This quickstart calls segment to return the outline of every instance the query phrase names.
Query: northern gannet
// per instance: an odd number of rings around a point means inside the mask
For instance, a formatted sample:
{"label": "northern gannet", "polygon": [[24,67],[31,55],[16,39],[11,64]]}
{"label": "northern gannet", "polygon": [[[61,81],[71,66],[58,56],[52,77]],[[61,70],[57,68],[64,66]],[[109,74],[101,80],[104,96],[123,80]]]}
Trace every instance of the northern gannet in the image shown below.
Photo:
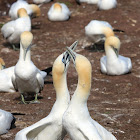
{"label": "northern gannet", "polygon": [[17,13],[19,17],[19,18],[13,21],[11,21],[3,25],[3,28],[2,26],[1,31],[4,37],[7,41],[13,45],[13,48],[15,48],[14,44],[15,45],[20,43],[20,34],[25,31],[31,31],[31,22],[30,18],[27,13],[27,12],[24,8],[20,8],[22,9],[19,9]]}
{"label": "northern gannet", "polygon": [[14,88],[20,92],[23,104],[24,103],[25,103],[23,94],[26,93],[34,93],[36,94],[35,98],[34,103],[38,102],[37,99],[38,93],[42,91],[44,86],[44,79],[47,74],[46,72],[41,71],[35,66],[31,60],[31,58],[30,49],[32,44],[33,36],[31,32],[26,31],[22,33],[20,37],[20,52],[19,59],[15,67],[14,71],[14,75],[12,77],[12,82],[14,86]]}
{"label": "northern gannet", "polygon": [[1,57],[0,59],[0,70],[5,69],[5,63],[3,59]]}
{"label": "northern gannet", "polygon": [[130,58],[119,55],[120,43],[120,42],[119,38],[115,37],[116,36],[113,36],[106,38],[105,45],[105,50],[106,56],[103,56],[100,60],[101,69],[102,73],[110,75],[120,75],[125,74],[131,71],[132,67],[131,59]]}
{"label": "northern gannet", "polygon": [[[52,70],[53,78],[53,83],[56,93],[56,100],[49,115],[38,122],[20,131],[16,134],[15,140],[26,140],[30,139],[35,140],[46,140],[47,137],[47,140],[62,140],[64,137],[66,133],[62,125],[62,117],[64,113],[68,106],[70,99],[69,92],[67,86],[67,80],[66,75],[67,77],[67,71],[69,64],[70,59],[70,55],[66,52],[64,52],[64,53],[58,56],[53,65],[53,72]],[[77,45],[77,42],[74,42],[71,46],[70,48],[74,50]]]}
{"label": "northern gannet", "polygon": [[63,3],[56,3],[52,5],[48,12],[48,19],[51,21],[64,21],[69,19],[71,13],[70,12],[67,6]]}
{"label": "northern gannet", "polygon": [[53,0],[33,0],[33,3],[38,4],[47,3]]}
{"label": "northern gannet", "polygon": [[92,68],[90,63],[88,59],[85,57],[74,52],[70,49],[68,49],[69,53],[70,54],[72,59],[75,66],[75,68],[78,74],[78,84],[73,96],[69,104],[68,108],[65,112],[63,116],[63,123],[64,127],[72,140],[116,140],[116,138],[102,126],[97,122],[92,119],[90,115],[87,107],[87,103],[88,97],[90,93],[91,85],[91,81],[92,77],[91,72],[92,74]]}
{"label": "northern gannet", "polygon": [[0,109],[0,135],[3,134],[7,133],[11,126],[15,123],[15,119],[13,115],[11,113]]}
{"label": "northern gannet", "polygon": [[98,2],[98,6],[99,10],[108,10],[116,7],[117,5],[117,1],[115,0],[99,0]]}
{"label": "northern gannet", "polygon": [[99,41],[104,39],[104,37],[114,36],[114,33],[111,25],[107,22],[106,21],[92,20],[92,22],[91,20],[87,26],[85,26],[85,33],[88,38],[93,42],[95,42],[93,43],[99,42]]}
{"label": "northern gannet", "polygon": [[41,11],[39,7],[37,5],[33,4],[28,4],[26,1],[22,0],[18,0],[12,4],[10,9],[9,12],[9,17],[10,15],[11,19],[13,19],[13,20],[18,18],[18,14],[17,13],[20,8],[22,8],[26,9],[27,12],[29,16],[33,17],[31,18],[36,17],[37,17],[41,15]]}

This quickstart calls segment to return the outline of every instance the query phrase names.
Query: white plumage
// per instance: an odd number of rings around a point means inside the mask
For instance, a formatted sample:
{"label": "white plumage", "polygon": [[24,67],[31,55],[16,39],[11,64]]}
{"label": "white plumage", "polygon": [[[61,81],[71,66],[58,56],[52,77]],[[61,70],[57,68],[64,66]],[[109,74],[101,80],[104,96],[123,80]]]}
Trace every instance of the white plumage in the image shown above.
{"label": "white plumage", "polygon": [[[26,140],[30,139],[35,140],[46,140],[47,137],[47,140],[62,140],[64,137],[66,133],[62,125],[62,117],[64,113],[68,106],[70,98],[69,96],[69,92],[67,86],[67,78],[66,78],[68,66],[69,66],[70,57],[68,53],[66,52],[58,56],[53,65],[53,72],[52,70],[53,78],[53,82],[56,92],[56,102],[55,102],[49,115],[43,119],[36,123],[20,131],[16,134],[15,140]],[[71,47],[73,50],[77,46],[77,42],[75,42]]]}
{"label": "white plumage", "polygon": [[117,1],[115,0],[99,0],[98,3],[98,8],[101,10],[108,10],[116,7],[117,5]]}
{"label": "white plumage", "polygon": [[81,55],[75,53],[71,50],[69,48],[69,52],[73,59],[73,61],[75,65],[76,70],[78,74],[78,84],[70,103],[68,108],[64,114],[63,117],[63,123],[64,127],[70,136],[71,139],[74,140],[116,140],[116,138],[102,126],[91,118],[87,107],[87,100],[90,92],[91,86],[91,78],[92,78],[91,74],[92,70],[91,65],[88,59],[85,57]]}
{"label": "white plumage", "polygon": [[26,9],[27,13],[29,16],[34,16],[32,15],[37,16],[41,15],[40,14],[40,9],[37,5],[33,4],[28,4],[26,1],[22,0],[18,0],[12,4],[9,11],[9,15],[11,18],[13,20],[18,18],[18,14],[17,13],[20,8],[22,8]]}
{"label": "white plumage", "polygon": [[63,3],[56,3],[52,5],[48,12],[48,19],[51,21],[64,21],[69,19],[71,13],[70,12],[67,6]]}
{"label": "white plumage", "polygon": [[14,119],[13,115],[11,113],[0,109],[0,135],[3,134],[7,133],[11,126],[11,124]]}
{"label": "white plumage", "polygon": [[132,67],[131,59],[130,58],[119,55],[120,44],[120,40],[116,37],[115,36],[113,37],[114,36],[107,38],[105,42],[105,48],[106,56],[103,56],[100,60],[101,69],[102,73],[110,75],[121,75],[127,73],[131,71]]}
{"label": "white plumage", "polygon": [[110,36],[110,35],[114,34],[112,28],[112,26],[107,22],[106,21],[92,20],[92,22],[91,20],[87,26],[85,26],[85,33],[88,38],[93,42],[97,42],[101,40],[106,36]]}
{"label": "white plumage", "polygon": [[52,0],[33,0],[33,3],[38,4],[47,3],[51,1]]}
{"label": "white plumage", "polygon": [[20,34],[25,31],[31,31],[31,22],[30,18],[27,14],[26,10],[24,9],[19,9],[18,12],[21,17],[13,21],[11,21],[3,25],[3,28],[2,26],[1,31],[4,37],[9,43],[14,44],[19,44],[20,42]]}
{"label": "white plumage", "polygon": [[90,4],[97,4],[99,0],[79,0],[79,2],[84,2]]}

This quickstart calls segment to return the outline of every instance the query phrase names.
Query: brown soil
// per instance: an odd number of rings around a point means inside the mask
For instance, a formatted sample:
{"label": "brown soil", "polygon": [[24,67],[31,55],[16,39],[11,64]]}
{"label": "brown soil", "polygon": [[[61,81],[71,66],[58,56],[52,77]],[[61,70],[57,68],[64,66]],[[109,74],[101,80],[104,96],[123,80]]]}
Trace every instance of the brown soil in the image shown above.
{"label": "brown soil", "polygon": [[[36,46],[32,48],[32,60],[37,67],[41,69],[44,69],[51,66],[58,55],[59,55],[65,51],[66,46],[70,46],[75,40],[79,40],[79,43],[76,52],[80,53],[88,58],[92,64],[93,73],[91,93],[88,100],[88,106],[91,116],[103,126],[114,134],[118,140],[140,140],[140,94],[139,96],[140,88],[140,25],[139,27],[140,19],[140,2],[137,0],[118,0],[118,5],[116,9],[105,11],[98,11],[96,5],[86,5],[88,4],[77,5],[74,0],[61,0],[61,2],[65,2],[68,6],[72,13],[70,20],[63,22],[52,22],[47,19],[47,13],[49,8],[53,2],[45,4],[41,7],[42,15],[41,17],[32,20],[33,27],[32,32],[34,36],[34,43]],[[108,21],[115,29],[119,29],[124,31],[124,33],[115,33],[121,39],[121,45],[120,54],[131,58],[133,66],[132,72],[126,75],[118,76],[109,76],[105,75],[100,72],[100,59],[105,53],[101,51],[95,51],[88,46],[92,44],[86,39],[84,32],[84,27],[93,19]],[[55,91],[52,82],[52,77],[48,77],[44,89],[40,95],[40,104],[17,104],[20,100],[20,93],[0,93],[0,108],[12,112],[16,118],[16,128],[12,129],[6,134],[0,136],[0,140],[13,140],[17,132],[22,129],[33,124],[48,115],[55,101]],[[3,38],[1,33],[0,35],[0,55],[5,61],[7,67],[13,66],[17,63],[19,55],[19,51],[13,51]],[[72,95],[76,87],[77,81],[77,74],[72,64],[68,71],[68,83],[70,94]],[[1,16],[4,14],[0,14],[0,26],[10,20],[9,15]],[[4,1],[0,0],[0,7],[1,13],[8,9]],[[71,139],[67,135],[67,140]]]}

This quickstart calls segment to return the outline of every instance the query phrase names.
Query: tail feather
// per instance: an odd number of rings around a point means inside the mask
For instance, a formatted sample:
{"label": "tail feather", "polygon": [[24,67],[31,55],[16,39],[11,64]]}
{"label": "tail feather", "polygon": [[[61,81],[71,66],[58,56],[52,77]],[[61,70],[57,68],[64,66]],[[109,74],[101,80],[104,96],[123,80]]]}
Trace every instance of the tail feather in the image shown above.
{"label": "tail feather", "polygon": [[47,73],[47,76],[51,71],[52,73],[52,67],[47,68],[40,71],[43,71]]}

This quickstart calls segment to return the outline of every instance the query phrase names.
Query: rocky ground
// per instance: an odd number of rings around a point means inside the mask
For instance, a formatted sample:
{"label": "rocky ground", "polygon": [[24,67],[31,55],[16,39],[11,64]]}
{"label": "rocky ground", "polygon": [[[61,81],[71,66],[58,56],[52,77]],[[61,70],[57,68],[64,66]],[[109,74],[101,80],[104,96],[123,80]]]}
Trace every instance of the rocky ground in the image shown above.
{"label": "rocky ground", "polygon": [[[98,11],[96,5],[89,5],[85,4],[77,5],[74,0],[56,0],[58,1],[66,3],[72,13],[69,21],[61,22],[52,22],[47,19],[47,13],[50,7],[55,1],[43,5],[41,8],[42,15],[38,18],[32,20],[32,32],[34,36],[34,41],[32,42],[36,45],[32,48],[32,60],[37,67],[41,69],[44,69],[53,65],[53,63],[57,56],[64,52],[67,46],[70,46],[75,40],[79,41],[76,52],[85,56],[89,59],[92,65],[92,84],[91,93],[88,100],[88,107],[92,118],[97,121],[103,126],[114,134],[118,140],[140,140],[140,94],[139,96],[140,88],[140,25],[139,27],[140,19],[140,2],[137,0],[118,0],[118,5],[116,9],[105,11]],[[121,45],[120,54],[131,58],[133,67],[132,72],[128,74],[120,76],[109,76],[105,75],[100,72],[100,59],[105,53],[97,48],[91,47],[91,44],[85,36],[84,31],[84,27],[93,19],[108,21],[115,29],[119,29],[125,31],[117,34],[121,41]],[[13,140],[17,132],[22,129],[33,124],[48,115],[55,101],[56,97],[51,76],[48,76],[46,80],[44,89],[39,96],[40,104],[17,104],[20,100],[20,93],[0,93],[0,108],[9,111],[14,114],[16,120],[15,125],[16,127],[12,129],[6,134],[0,136],[0,140]],[[3,38],[0,32],[0,56],[4,59],[7,68],[17,63],[19,55],[19,51],[14,51],[8,43]],[[0,0],[0,27],[10,20],[7,13],[9,9],[8,6],[15,0],[11,0],[4,1]],[[76,89],[77,81],[77,74],[72,64],[68,72],[68,85],[71,96]],[[68,136],[64,139],[71,140]]]}

